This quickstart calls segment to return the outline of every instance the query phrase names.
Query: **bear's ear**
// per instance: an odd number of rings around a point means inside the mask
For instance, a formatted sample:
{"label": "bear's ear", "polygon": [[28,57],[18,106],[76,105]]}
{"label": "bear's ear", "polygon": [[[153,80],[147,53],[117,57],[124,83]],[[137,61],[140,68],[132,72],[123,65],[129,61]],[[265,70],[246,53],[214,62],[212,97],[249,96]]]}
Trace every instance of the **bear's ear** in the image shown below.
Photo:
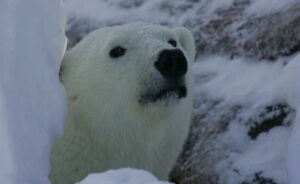
{"label": "bear's ear", "polygon": [[191,61],[194,61],[195,59],[196,50],[195,41],[193,36],[191,32],[185,28],[183,27],[177,27],[175,28],[174,29],[175,33],[177,36],[179,40],[178,40]]}

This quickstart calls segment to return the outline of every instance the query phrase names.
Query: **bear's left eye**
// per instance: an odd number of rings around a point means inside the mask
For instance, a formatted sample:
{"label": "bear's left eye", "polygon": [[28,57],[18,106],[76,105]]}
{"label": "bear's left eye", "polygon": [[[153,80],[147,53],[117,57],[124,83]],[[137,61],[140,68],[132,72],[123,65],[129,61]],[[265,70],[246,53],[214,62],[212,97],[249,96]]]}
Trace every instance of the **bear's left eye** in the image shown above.
{"label": "bear's left eye", "polygon": [[177,47],[177,43],[176,40],[171,39],[167,42],[174,47]]}
{"label": "bear's left eye", "polygon": [[126,51],[126,49],[122,48],[124,47],[118,46],[114,48],[110,51],[110,53],[109,54],[111,58],[116,58],[124,55]]}

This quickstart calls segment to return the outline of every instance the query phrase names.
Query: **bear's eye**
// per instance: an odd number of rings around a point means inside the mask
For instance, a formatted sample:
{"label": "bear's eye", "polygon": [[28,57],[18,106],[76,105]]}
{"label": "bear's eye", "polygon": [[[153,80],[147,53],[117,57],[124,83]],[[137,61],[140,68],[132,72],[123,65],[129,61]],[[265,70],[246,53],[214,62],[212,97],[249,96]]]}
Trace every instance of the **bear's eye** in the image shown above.
{"label": "bear's eye", "polygon": [[175,40],[171,39],[167,42],[174,47],[177,47],[177,42]]}
{"label": "bear's eye", "polygon": [[110,53],[109,54],[111,58],[116,58],[124,55],[126,51],[127,50],[122,47],[118,46],[114,48],[110,51]]}

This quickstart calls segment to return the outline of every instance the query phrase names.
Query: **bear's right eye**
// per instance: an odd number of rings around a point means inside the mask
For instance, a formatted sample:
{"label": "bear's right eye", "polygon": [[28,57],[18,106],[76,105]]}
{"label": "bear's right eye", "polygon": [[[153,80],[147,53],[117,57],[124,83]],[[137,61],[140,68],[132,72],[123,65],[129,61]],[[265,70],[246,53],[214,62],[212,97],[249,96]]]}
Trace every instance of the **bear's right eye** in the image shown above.
{"label": "bear's right eye", "polygon": [[110,51],[110,53],[109,54],[111,58],[116,58],[124,55],[126,51],[126,49],[122,48],[124,47],[118,46],[114,48]]}

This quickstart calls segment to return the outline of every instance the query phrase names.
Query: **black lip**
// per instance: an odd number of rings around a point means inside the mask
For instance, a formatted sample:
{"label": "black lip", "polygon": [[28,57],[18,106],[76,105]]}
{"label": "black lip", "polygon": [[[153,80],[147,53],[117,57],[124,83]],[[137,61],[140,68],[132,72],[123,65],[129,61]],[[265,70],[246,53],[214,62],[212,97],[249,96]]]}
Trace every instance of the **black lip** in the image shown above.
{"label": "black lip", "polygon": [[187,96],[187,90],[186,86],[174,86],[176,87],[171,87],[163,89],[153,94],[147,94],[142,96],[140,100],[140,102],[146,103],[147,102],[152,102],[163,101],[161,100],[172,98],[179,99],[183,98]]}

